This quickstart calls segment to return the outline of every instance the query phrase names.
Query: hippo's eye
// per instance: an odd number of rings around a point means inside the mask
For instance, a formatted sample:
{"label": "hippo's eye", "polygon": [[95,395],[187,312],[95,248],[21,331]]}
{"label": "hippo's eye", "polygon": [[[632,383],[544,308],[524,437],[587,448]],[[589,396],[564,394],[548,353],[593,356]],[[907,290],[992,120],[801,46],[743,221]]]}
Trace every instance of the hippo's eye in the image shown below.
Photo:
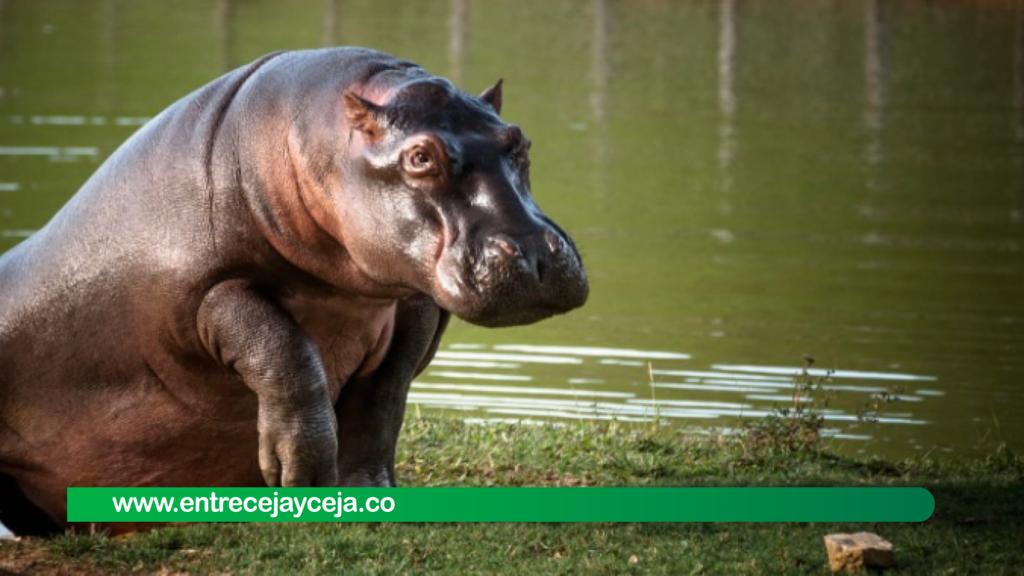
{"label": "hippo's eye", "polygon": [[429,167],[431,160],[429,156],[425,152],[418,150],[411,155],[410,162],[412,168],[419,169],[423,169]]}
{"label": "hippo's eye", "polygon": [[439,171],[438,163],[432,151],[427,146],[419,145],[408,149],[403,157],[403,168],[405,172],[412,176],[423,177],[436,175]]}
{"label": "hippo's eye", "polygon": [[526,170],[530,167],[529,148],[528,142],[527,145],[520,147],[512,154],[511,158],[514,165],[520,169]]}
{"label": "hippo's eye", "polygon": [[531,147],[531,142],[523,136],[517,127],[516,132],[518,136],[513,142],[509,150],[510,158],[512,162],[516,167],[524,170],[529,168],[529,151]]}

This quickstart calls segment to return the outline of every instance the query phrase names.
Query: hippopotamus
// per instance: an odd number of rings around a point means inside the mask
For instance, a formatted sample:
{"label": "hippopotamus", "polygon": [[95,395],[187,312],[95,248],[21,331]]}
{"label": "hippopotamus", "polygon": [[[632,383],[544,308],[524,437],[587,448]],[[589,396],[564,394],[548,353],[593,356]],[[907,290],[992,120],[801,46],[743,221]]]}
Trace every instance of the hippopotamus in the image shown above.
{"label": "hippopotamus", "polygon": [[65,526],[67,486],[395,486],[394,458],[410,382],[432,359],[451,314],[474,324],[495,327],[528,324],[582,306],[588,296],[588,281],[577,249],[567,233],[541,211],[530,192],[530,142],[521,128],[502,119],[502,81],[474,97],[412,63],[369,49],[346,47],[270,54],[212,81],[162,111],[119,147],[45,226],[0,258],[0,520],[16,531]]}

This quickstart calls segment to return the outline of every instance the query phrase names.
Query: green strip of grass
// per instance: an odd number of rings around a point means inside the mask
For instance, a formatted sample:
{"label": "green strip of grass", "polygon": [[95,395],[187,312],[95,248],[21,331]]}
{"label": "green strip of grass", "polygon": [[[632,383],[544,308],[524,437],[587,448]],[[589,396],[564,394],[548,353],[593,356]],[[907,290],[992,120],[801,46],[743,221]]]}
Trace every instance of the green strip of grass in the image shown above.
{"label": "green strip of grass", "polygon": [[434,525],[204,525],[168,528],[116,539],[93,535],[72,535],[0,545],[0,573],[175,572],[287,573],[306,574],[343,571],[347,574],[430,572],[471,573],[507,573],[828,574],[822,536],[829,532],[870,530],[894,542],[899,566],[886,574],[1019,574],[1024,500],[1021,459],[1004,449],[971,461],[936,461],[923,458],[896,462],[847,459],[822,450],[782,451],[753,450],[741,439],[688,437],[673,428],[586,423],[563,426],[468,425],[450,419],[411,419],[404,430],[399,459],[399,476],[405,486],[621,485],[924,485],[936,494],[936,516],[925,524],[836,525],[820,524],[744,525],[740,524]]}

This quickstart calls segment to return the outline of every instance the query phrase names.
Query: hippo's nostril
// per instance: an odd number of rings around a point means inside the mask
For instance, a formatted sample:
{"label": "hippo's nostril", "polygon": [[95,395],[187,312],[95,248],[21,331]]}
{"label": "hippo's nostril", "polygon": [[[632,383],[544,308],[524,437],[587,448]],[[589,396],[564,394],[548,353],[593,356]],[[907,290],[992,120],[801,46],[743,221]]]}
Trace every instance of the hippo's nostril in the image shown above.
{"label": "hippo's nostril", "polygon": [[489,238],[489,243],[497,248],[507,256],[511,258],[518,258],[522,256],[522,252],[520,247],[515,241],[508,237],[503,235],[497,235]]}
{"label": "hippo's nostril", "polygon": [[563,244],[561,238],[551,229],[549,228],[544,231],[544,239],[549,249],[552,254],[558,254],[562,249]]}

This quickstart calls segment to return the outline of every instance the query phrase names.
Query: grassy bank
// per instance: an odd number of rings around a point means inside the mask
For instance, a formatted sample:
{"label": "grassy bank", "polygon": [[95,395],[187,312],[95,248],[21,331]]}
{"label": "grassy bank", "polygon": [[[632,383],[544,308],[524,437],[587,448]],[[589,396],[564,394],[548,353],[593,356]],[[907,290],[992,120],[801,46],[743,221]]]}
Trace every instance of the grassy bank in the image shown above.
{"label": "grassy bank", "polygon": [[738,439],[686,437],[671,429],[586,423],[557,427],[467,425],[448,419],[412,419],[405,425],[398,472],[403,485],[923,485],[931,488],[936,498],[936,515],[924,525],[727,524],[703,525],[209,525],[165,529],[118,539],[95,536],[71,536],[0,544],[0,574],[62,572],[152,572],[311,573],[396,573],[441,571],[456,573],[519,573],[828,574],[821,536],[832,531],[872,530],[895,543],[899,566],[886,574],[1000,574],[1021,573],[1020,545],[1024,538],[1024,496],[1021,459],[1003,450],[968,462],[851,460],[820,450],[776,451]]}

